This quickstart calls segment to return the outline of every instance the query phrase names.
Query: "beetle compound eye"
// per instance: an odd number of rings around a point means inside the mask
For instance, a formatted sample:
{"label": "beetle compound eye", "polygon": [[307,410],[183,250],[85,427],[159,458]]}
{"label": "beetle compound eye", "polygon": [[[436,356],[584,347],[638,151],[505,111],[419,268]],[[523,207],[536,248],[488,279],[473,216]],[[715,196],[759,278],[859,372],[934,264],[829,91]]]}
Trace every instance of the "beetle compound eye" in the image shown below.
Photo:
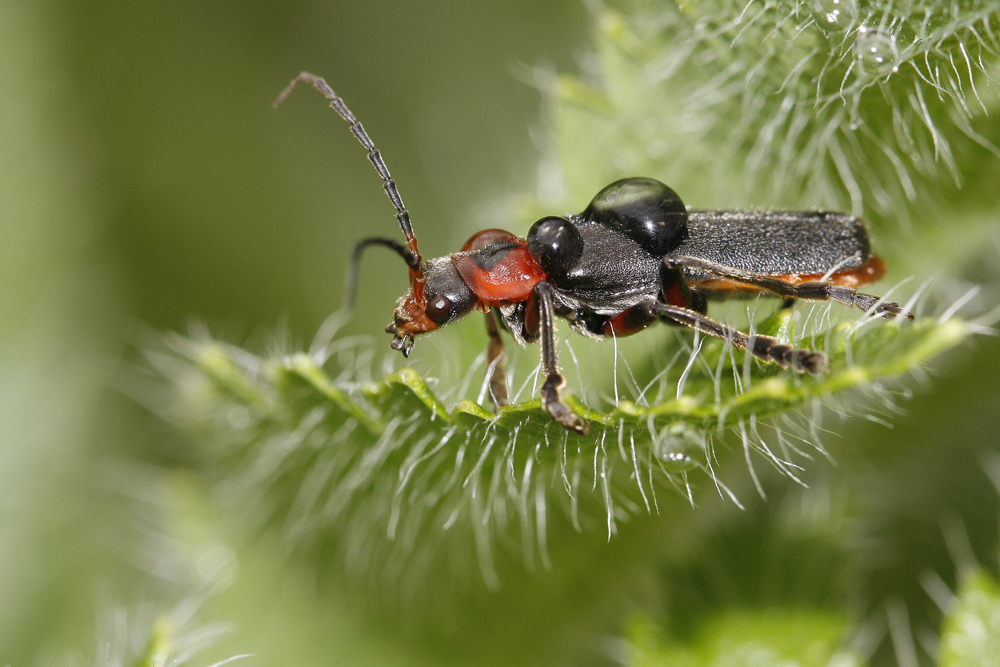
{"label": "beetle compound eye", "polygon": [[545,273],[551,278],[564,277],[573,267],[583,250],[583,241],[579,230],[567,219],[559,217],[547,217],[536,222],[529,231],[527,241],[530,252],[537,257]]}
{"label": "beetle compound eye", "polygon": [[634,241],[653,256],[663,256],[675,249],[688,235],[688,214],[685,206],[675,191],[657,180],[646,178],[630,178],[615,182],[603,189],[592,201],[582,215],[584,219],[590,220],[622,234]]}
{"label": "beetle compound eye", "polygon": [[447,298],[443,296],[431,298],[426,308],[426,314],[429,319],[438,324],[444,324],[448,320],[451,313],[452,305],[451,301]]}

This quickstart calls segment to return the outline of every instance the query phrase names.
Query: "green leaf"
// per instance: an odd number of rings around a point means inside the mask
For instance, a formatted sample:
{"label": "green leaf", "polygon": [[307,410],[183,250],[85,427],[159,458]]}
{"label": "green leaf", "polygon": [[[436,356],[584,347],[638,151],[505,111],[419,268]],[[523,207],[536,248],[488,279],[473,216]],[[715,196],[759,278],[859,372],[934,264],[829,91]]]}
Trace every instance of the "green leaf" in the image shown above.
{"label": "green leaf", "polygon": [[[668,396],[660,403],[622,399],[605,412],[568,399],[593,424],[589,436],[570,434],[554,423],[536,399],[504,406],[497,413],[464,397],[449,408],[414,369],[402,369],[373,384],[358,386],[342,368],[331,367],[325,353],[261,357],[207,338],[171,338],[169,354],[150,355],[150,360],[171,383],[176,393],[170,414],[210,441],[216,461],[229,471],[222,483],[228,500],[254,529],[277,527],[285,538],[338,552],[351,569],[367,569],[375,553],[401,565],[417,547],[435,549],[439,526],[447,526],[460,543],[474,534],[484,575],[491,581],[493,540],[520,525],[523,538],[530,540],[551,521],[549,506],[561,508],[557,517],[578,526],[598,520],[612,534],[621,518],[634,511],[653,512],[665,485],[691,494],[692,472],[703,470],[715,485],[713,466],[730,451],[713,448],[713,439],[730,428],[739,433],[746,447],[792,476],[796,451],[784,434],[796,426],[774,427],[776,450],[761,436],[768,419],[912,370],[965,338],[968,330],[959,319],[940,322],[928,320],[899,324],[844,322],[824,336],[831,370],[815,378],[744,361],[721,343],[711,342],[690,358],[698,363],[653,374],[654,389],[643,394]],[[388,538],[358,553],[339,537],[343,531],[382,534]],[[808,439],[809,422],[797,430]]]}
{"label": "green leaf", "polygon": [[846,619],[835,614],[816,610],[797,609],[793,610],[736,611],[706,619],[693,637],[683,642],[670,638],[651,618],[634,619],[628,634],[628,654],[625,664],[634,667],[775,667],[854,667],[863,664],[857,655],[841,646],[841,639],[847,627]]}
{"label": "green leaf", "polygon": [[973,570],[963,577],[956,597],[944,620],[940,649],[939,664],[943,667],[981,667],[1000,665],[1000,587],[992,576],[981,570]]}

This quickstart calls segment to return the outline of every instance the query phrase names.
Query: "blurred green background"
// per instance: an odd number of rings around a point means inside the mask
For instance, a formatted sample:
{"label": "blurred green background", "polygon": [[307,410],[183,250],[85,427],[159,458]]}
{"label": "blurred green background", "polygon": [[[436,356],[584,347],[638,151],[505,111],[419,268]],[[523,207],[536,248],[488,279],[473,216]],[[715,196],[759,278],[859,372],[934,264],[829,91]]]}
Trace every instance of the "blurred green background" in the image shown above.
{"label": "blurred green background", "polygon": [[[465,3],[206,3],[142,5],[127,3],[71,3],[54,10],[55,45],[71,94],[60,112],[77,119],[93,144],[89,150],[101,205],[108,210],[98,241],[121,274],[129,310],[154,327],[181,328],[193,317],[239,330],[267,327],[286,316],[291,330],[310,332],[340,303],[347,250],[359,233],[395,234],[392,212],[361,149],[339,119],[313,91],[297,94],[278,113],[270,107],[277,92],[303,68],[325,75],[369,128],[399,183],[425,246],[443,253],[461,225],[487,197],[524,185],[535,157],[528,132],[539,116],[540,95],[513,76],[537,64],[566,68],[588,37],[587,17],[582,5],[569,0],[555,3],[505,3],[495,7]],[[396,280],[376,319],[386,320],[400,286]],[[367,294],[375,299],[386,287],[377,284]]]}
{"label": "blurred green background", "polygon": [[[193,455],[184,441],[135,403],[127,381],[133,346],[160,330],[184,330],[194,320],[228,340],[264,349],[282,327],[295,344],[307,343],[323,320],[342,304],[344,271],[352,241],[365,234],[396,235],[392,209],[362,149],[317,93],[303,89],[276,112],[270,103],[291,77],[304,68],[324,76],[364,123],[400,186],[426,256],[457,248],[472,230],[501,224],[504,197],[533,185],[542,125],[542,96],[528,82],[536,71],[577,72],[590,43],[591,17],[577,0],[491,3],[322,2],[49,2],[6,0],[0,7],[0,454],[0,664],[99,663],[108,635],[128,643],[113,610],[127,604],[129,620],[156,614],[157,605],[212,579],[212,554],[229,564],[228,539],[213,523],[211,506],[182,474]],[[811,490],[769,477],[767,505],[744,488],[745,513],[708,495],[697,510],[718,519],[693,530],[690,549],[668,548],[657,517],[639,517],[587,561],[529,573],[473,607],[472,615],[493,603],[509,620],[485,613],[478,634],[445,628],[434,638],[413,637],[358,614],[350,592],[316,596],[310,574],[284,565],[279,544],[241,550],[235,584],[203,610],[205,622],[231,621],[234,630],[195,658],[197,665],[252,651],[248,664],[503,664],[604,664],[618,654],[613,638],[636,610],[677,618],[730,604],[830,603],[870,632],[869,652],[890,665],[896,622],[929,639],[940,615],[929,592],[937,578],[953,589],[959,572],[975,562],[996,573],[1000,429],[1000,344],[985,337],[946,358],[887,427],[876,422],[839,422],[827,443],[838,465],[820,462],[806,474]],[[404,283],[403,264],[392,258],[369,261],[362,274],[363,305],[346,331],[379,334]],[[993,244],[938,268],[955,281],[983,282],[996,295],[996,238]],[[848,564],[802,531],[812,521],[851,544]],[[534,605],[541,590],[549,594],[547,623],[519,618],[519,605]],[[806,545],[797,551],[772,536],[792,532]],[[680,498],[672,524],[691,521],[691,511]],[[202,564],[203,583],[175,553]]]}
{"label": "blurred green background", "polygon": [[[345,268],[351,245],[361,234],[397,235],[392,209],[361,147],[316,91],[304,90],[276,112],[270,104],[292,77],[305,68],[326,76],[359,115],[385,154],[428,252],[444,254],[476,227],[477,207],[528,183],[536,154],[529,134],[539,119],[541,94],[517,78],[534,66],[569,68],[588,35],[588,14],[576,0],[540,3],[272,2],[11,2],[0,3],[0,209],[2,213],[0,316],[3,432],[0,450],[0,601],[0,663],[23,665],[70,648],[90,654],[97,632],[90,621],[114,604],[143,597],[111,577],[132,557],[119,551],[134,539],[133,506],[106,498],[128,487],[144,498],[158,494],[157,477],[119,480],[104,465],[120,457],[172,466],[185,459],[159,425],[121,396],[121,355],[151,330],[185,330],[193,320],[234,341],[268,342],[282,322],[298,341],[308,341],[325,318],[342,305]],[[349,326],[352,331],[380,333],[405,282],[405,267],[373,260],[364,269],[365,303]]]}

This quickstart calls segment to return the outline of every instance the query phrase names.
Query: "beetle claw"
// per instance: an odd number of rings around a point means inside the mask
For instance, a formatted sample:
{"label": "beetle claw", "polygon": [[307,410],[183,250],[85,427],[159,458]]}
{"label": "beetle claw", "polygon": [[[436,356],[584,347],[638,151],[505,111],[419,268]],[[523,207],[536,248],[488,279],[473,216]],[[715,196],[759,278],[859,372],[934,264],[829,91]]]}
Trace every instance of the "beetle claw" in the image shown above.
{"label": "beetle claw", "polygon": [[565,383],[561,375],[553,374],[548,376],[541,390],[542,405],[552,418],[566,429],[585,436],[590,430],[590,424],[577,415],[560,397],[559,391]]}
{"label": "beetle claw", "polygon": [[816,376],[827,369],[827,364],[825,355],[821,352],[798,351],[794,359],[794,370],[800,373],[805,373],[809,375]]}
{"label": "beetle claw", "polygon": [[884,302],[875,307],[875,314],[887,320],[893,320],[899,317],[902,317],[910,320],[914,320],[914,315],[908,311],[905,310],[897,304],[892,302]]}

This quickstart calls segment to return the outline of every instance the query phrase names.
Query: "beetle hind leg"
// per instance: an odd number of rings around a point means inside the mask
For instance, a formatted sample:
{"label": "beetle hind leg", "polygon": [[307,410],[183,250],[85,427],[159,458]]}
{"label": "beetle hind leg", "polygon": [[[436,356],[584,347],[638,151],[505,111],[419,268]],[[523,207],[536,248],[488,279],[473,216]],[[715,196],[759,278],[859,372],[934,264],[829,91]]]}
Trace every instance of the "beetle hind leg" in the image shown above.
{"label": "beetle hind leg", "polygon": [[889,320],[899,317],[914,319],[913,315],[894,302],[884,301],[874,296],[858,292],[852,287],[841,285],[826,281],[806,282],[795,284],[775,277],[756,274],[695,257],[681,256],[666,256],[663,261],[664,270],[685,268],[697,272],[708,274],[736,282],[754,286],[781,297],[817,301],[835,301],[850,306],[855,306]]}
{"label": "beetle hind leg", "polygon": [[702,314],[688,308],[655,301],[650,301],[640,305],[648,310],[651,316],[657,317],[689,327],[703,333],[727,340],[737,347],[746,351],[764,362],[775,363],[784,368],[791,368],[794,372],[816,375],[826,369],[826,358],[823,353],[797,348],[783,343],[772,337],[760,335],[751,336],[741,331],[715,321]]}

